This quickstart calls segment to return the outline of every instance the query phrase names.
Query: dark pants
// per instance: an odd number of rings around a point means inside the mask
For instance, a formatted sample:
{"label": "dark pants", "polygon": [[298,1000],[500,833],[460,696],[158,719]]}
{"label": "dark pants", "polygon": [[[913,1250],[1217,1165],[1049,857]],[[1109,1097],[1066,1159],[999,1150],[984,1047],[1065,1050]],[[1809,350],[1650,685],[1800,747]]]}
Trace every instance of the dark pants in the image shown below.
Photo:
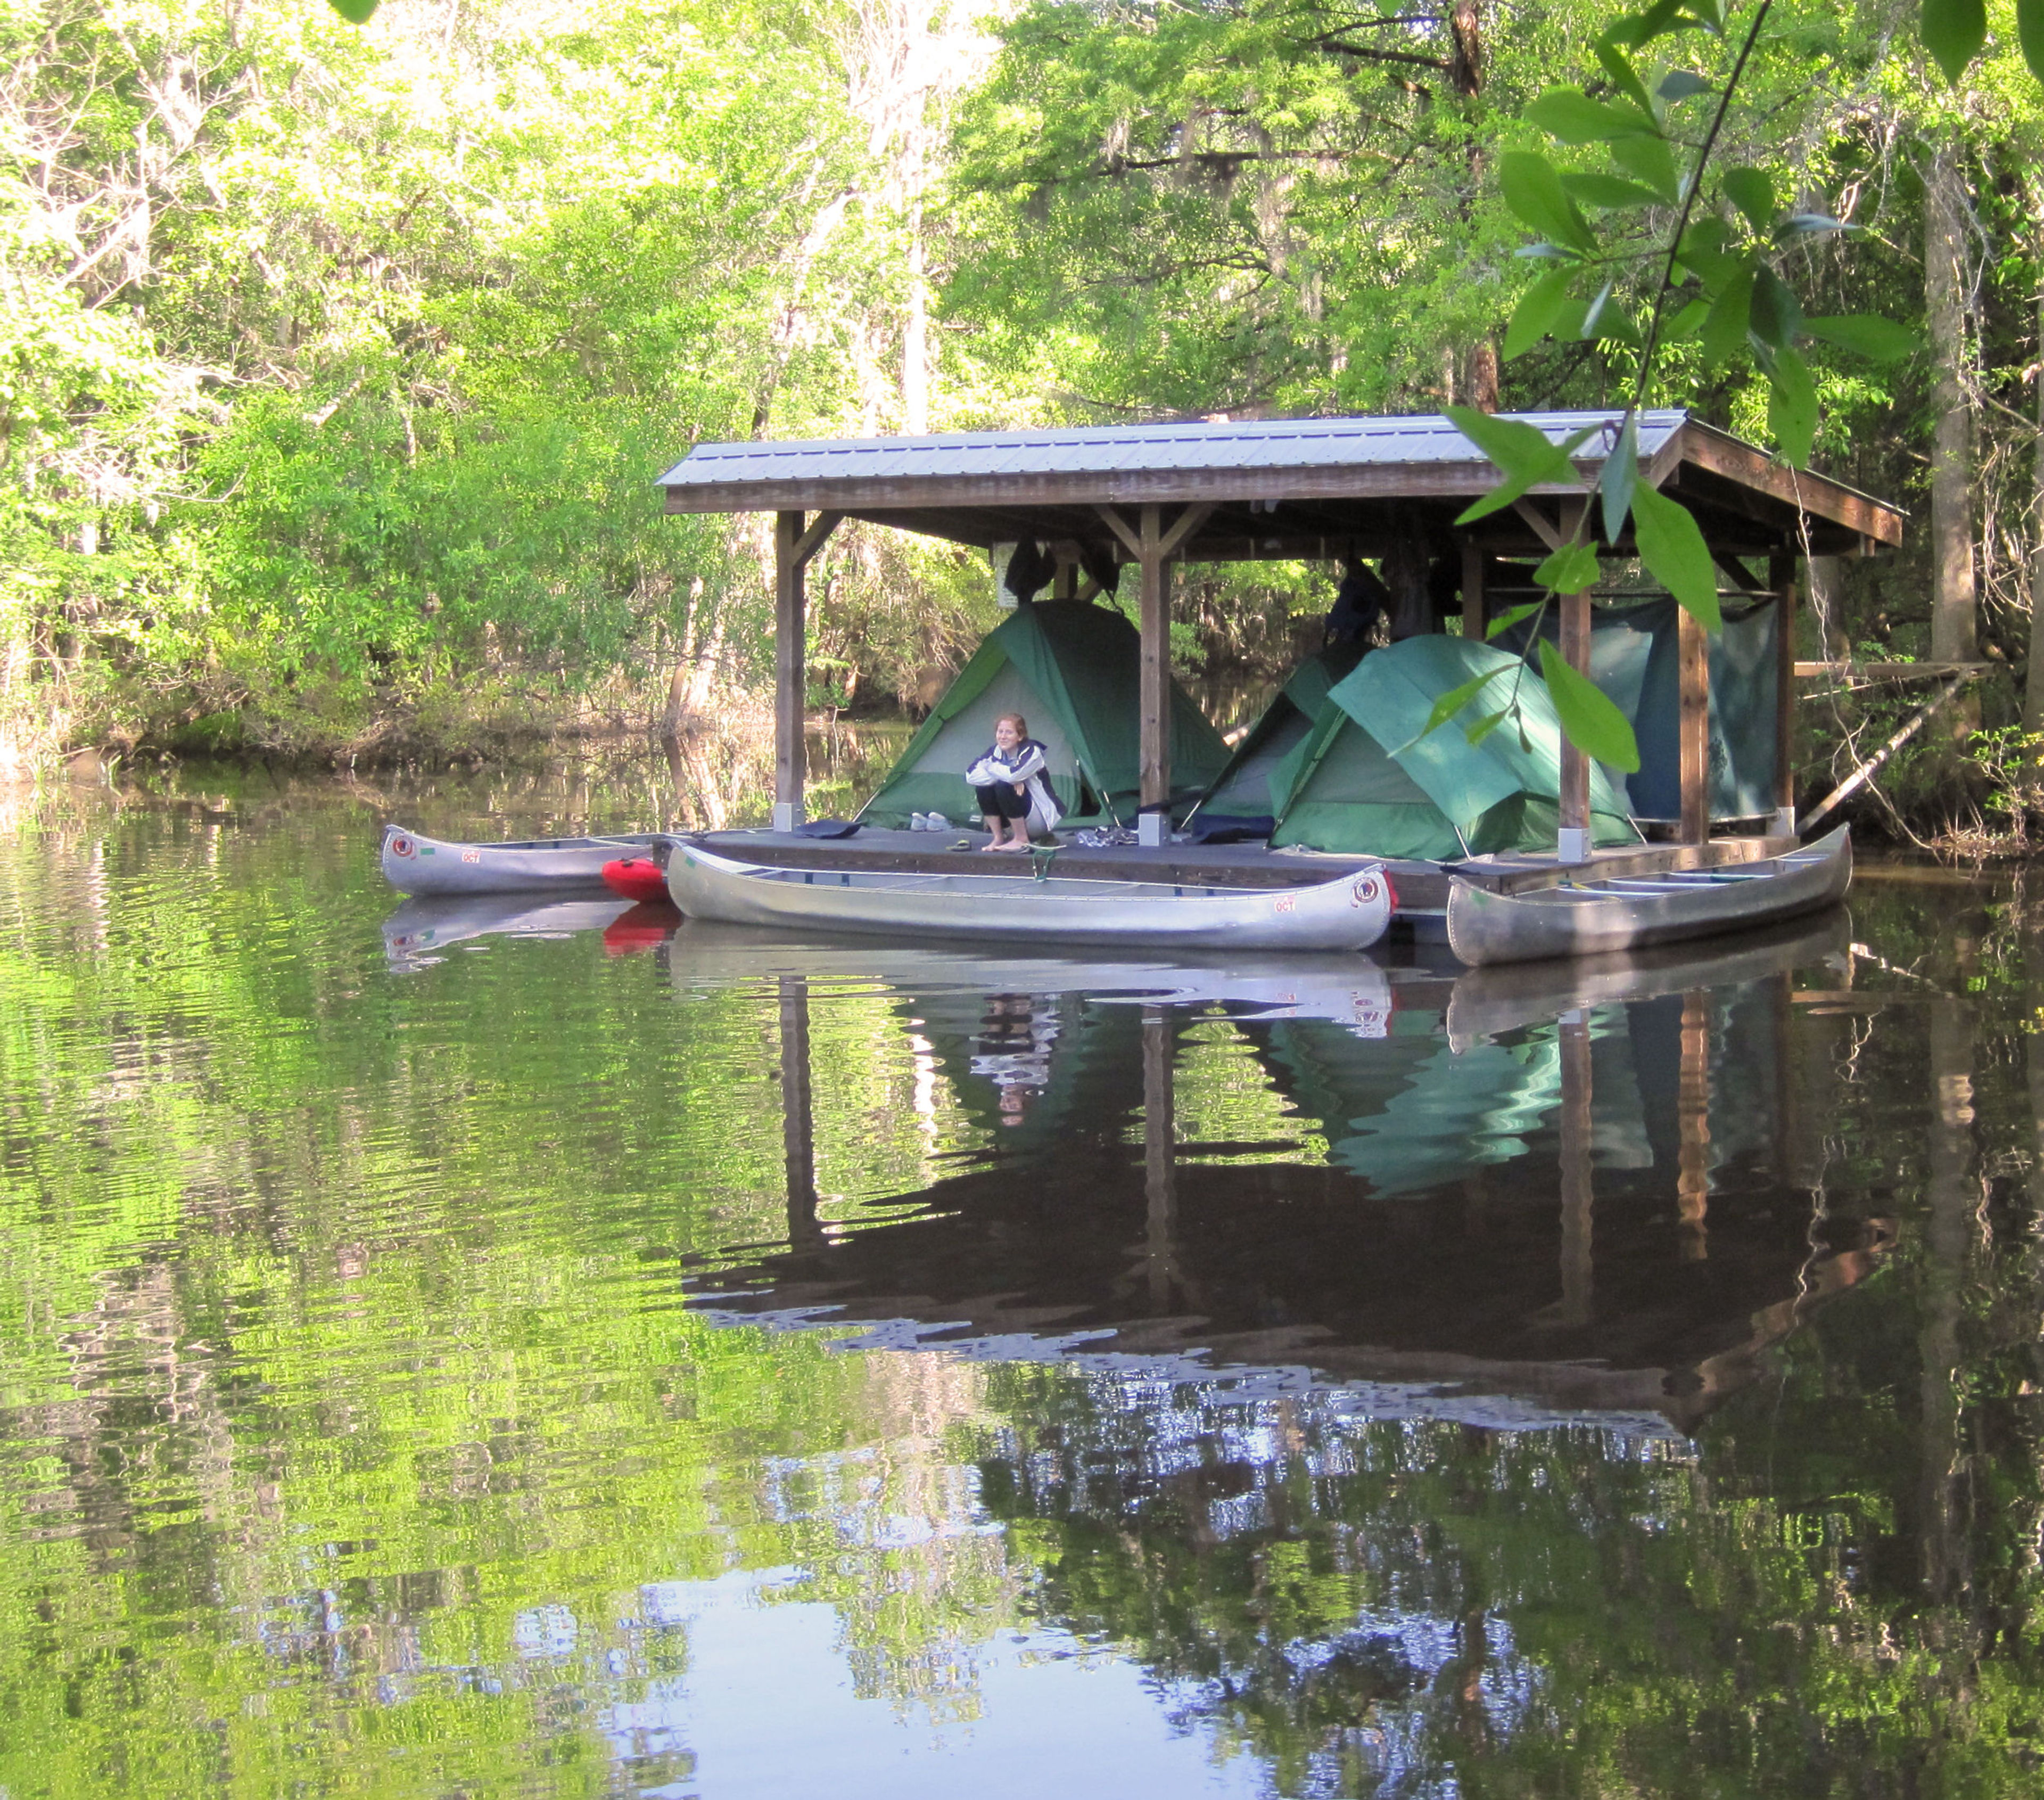
{"label": "dark pants", "polygon": [[974,788],[982,815],[1012,821],[1026,820],[1031,807],[1028,793],[1018,793],[1012,783],[1001,783]]}

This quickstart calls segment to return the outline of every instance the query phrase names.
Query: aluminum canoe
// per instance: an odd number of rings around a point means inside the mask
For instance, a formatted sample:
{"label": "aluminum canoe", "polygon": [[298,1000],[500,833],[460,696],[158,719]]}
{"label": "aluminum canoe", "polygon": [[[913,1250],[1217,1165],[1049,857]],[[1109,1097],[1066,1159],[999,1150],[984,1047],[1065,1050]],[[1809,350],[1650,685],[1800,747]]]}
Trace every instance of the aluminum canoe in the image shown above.
{"label": "aluminum canoe", "polygon": [[1516,893],[1496,893],[1457,877],[1451,883],[1447,913],[1449,947],[1459,960],[1471,967],[1600,954],[1723,933],[1819,910],[1840,900],[1850,883],[1853,867],[1848,829],[1842,826],[1815,843],[1779,856],[1707,868],[1608,878],[1567,880]]}
{"label": "aluminum canoe", "polygon": [[1381,867],[1373,864],[1314,886],[1255,889],[965,870],[940,874],[779,867],[738,860],[675,840],[667,869],[670,896],[686,916],[730,923],[857,932],[905,933],[978,940],[1017,940],[1228,950],[1361,950],[1377,942],[1389,924],[1393,898]]}
{"label": "aluminum canoe", "polygon": [[443,841],[395,825],[385,827],[381,852],[382,871],[394,888],[412,895],[449,895],[528,892],[605,892],[601,871],[604,863],[667,840],[661,833],[501,842],[464,843]]}

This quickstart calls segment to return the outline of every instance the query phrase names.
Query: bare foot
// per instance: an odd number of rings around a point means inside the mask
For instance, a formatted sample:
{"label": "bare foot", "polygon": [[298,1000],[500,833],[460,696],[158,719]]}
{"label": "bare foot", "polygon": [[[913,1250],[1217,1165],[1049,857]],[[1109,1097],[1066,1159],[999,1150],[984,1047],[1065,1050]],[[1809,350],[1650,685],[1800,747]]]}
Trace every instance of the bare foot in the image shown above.
{"label": "bare foot", "polygon": [[1031,847],[1029,840],[1026,837],[1010,840],[993,847],[998,850],[1011,852],[1028,851]]}
{"label": "bare foot", "polygon": [[988,853],[1000,851],[1003,847],[1001,841],[997,838],[979,848],[981,853]]}

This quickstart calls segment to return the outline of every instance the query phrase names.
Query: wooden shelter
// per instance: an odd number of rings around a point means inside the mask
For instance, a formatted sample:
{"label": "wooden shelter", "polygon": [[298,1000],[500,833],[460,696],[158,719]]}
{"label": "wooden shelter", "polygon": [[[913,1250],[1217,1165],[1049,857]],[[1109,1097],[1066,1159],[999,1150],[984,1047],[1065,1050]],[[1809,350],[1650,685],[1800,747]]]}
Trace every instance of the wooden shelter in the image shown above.
{"label": "wooden shelter", "polygon": [[[790,829],[803,816],[805,568],[843,519],[855,518],[986,549],[1028,540],[1050,546],[1057,566],[1054,597],[1085,598],[1081,569],[1133,563],[1139,571],[1143,804],[1161,809],[1170,792],[1169,728],[1170,570],[1175,563],[1383,556],[1395,594],[1458,594],[1463,632],[1483,636],[1504,560],[1543,556],[1574,533],[1582,488],[1551,485],[1466,528],[1454,521],[1470,502],[1498,484],[1497,471],[1445,417],[1427,415],[1174,424],[871,439],[701,444],[660,479],[669,513],[770,511],[776,515],[777,829]],[[1655,411],[1639,419],[1642,479],[1692,510],[1733,593],[1774,595],[1783,606],[1777,694],[1777,832],[1795,829],[1792,737],[1794,633],[1788,629],[1800,557],[1860,555],[1900,543],[1899,511],[1827,477],[1792,469],[1681,411]],[[1683,615],[1681,665],[1681,840],[1698,844],[1708,837],[1708,668],[1703,633]],[[1591,476],[1619,429],[1616,411],[1519,414],[1558,442],[1588,426],[1577,467]],[[1588,764],[1572,748],[1562,766],[1561,857],[1575,862],[1587,855]],[[1591,614],[1586,592],[1563,597],[1561,647],[1577,667],[1587,667]],[[1147,813],[1145,838],[1159,841],[1165,821]],[[1627,560],[1634,547],[1624,540],[1600,553]],[[1440,629],[1437,608],[1417,628]]]}

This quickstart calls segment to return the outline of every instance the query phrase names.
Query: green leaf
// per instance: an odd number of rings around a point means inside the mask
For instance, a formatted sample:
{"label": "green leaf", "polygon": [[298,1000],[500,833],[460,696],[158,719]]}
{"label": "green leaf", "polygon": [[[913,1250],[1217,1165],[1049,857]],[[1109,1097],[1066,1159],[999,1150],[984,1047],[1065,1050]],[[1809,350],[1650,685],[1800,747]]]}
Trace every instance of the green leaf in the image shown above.
{"label": "green leaf", "polygon": [[1603,41],[1613,44],[1638,48],[1669,32],[1690,28],[1690,21],[1686,17],[1683,0],[1656,0],[1643,12],[1621,20],[1604,33]]}
{"label": "green leaf", "polygon": [[1504,508],[1538,485],[1580,483],[1571,460],[1574,452],[1596,429],[1589,426],[1572,434],[1562,444],[1555,444],[1536,428],[1523,421],[1488,415],[1466,407],[1444,407],[1444,413],[1506,476],[1506,479],[1464,510],[1454,522],[1465,525]]}
{"label": "green leaf", "polygon": [[1770,385],[1768,413],[1769,431],[1779,444],[1785,460],[1797,467],[1806,467],[1812,451],[1819,413],[1817,394],[1807,363],[1799,352],[1790,348],[1775,352],[1769,373]]}
{"label": "green leaf", "polygon": [[1730,252],[1731,228],[1719,217],[1706,217],[1694,223],[1684,234],[1678,248],[1678,260],[1704,279],[1708,288],[1715,292],[1747,266],[1742,259]]}
{"label": "green leaf", "polygon": [[1594,545],[1585,543],[1566,544],[1547,556],[1535,570],[1534,578],[1536,582],[1557,594],[1573,594],[1594,586],[1600,571]]}
{"label": "green leaf", "polygon": [[1572,743],[1593,759],[1631,774],[1641,766],[1633,728],[1617,706],[1586,676],[1570,667],[1552,640],[1543,640],[1539,647],[1542,671],[1563,731]]}
{"label": "green leaf", "polygon": [[1617,443],[1607,457],[1599,475],[1598,486],[1603,497],[1604,538],[1608,544],[1616,544],[1619,541],[1626,523],[1638,477],[1637,418],[1629,413]]}
{"label": "green leaf", "polygon": [[1653,103],[1631,60],[1619,46],[1606,40],[1598,43],[1594,50],[1599,63],[1616,87],[1645,113],[1654,113]]}
{"label": "green leaf", "polygon": [[1494,639],[1525,619],[1542,610],[1547,602],[1543,600],[1521,603],[1508,609],[1489,623],[1485,633],[1486,639]]}
{"label": "green leaf", "polygon": [[1579,334],[1582,340],[1618,342],[1637,347],[1642,341],[1639,334],[1622,303],[1613,303],[1612,283],[1608,283],[1586,310]]}
{"label": "green leaf", "polygon": [[1577,273],[1573,266],[1564,266],[1543,276],[1527,292],[1515,309],[1504,337],[1502,354],[1507,361],[1530,349],[1553,331],[1569,301],[1570,289]]}
{"label": "green leaf", "polygon": [[1922,340],[1919,334],[1897,321],[1873,315],[1804,317],[1801,327],[1806,334],[1877,362],[1896,362],[1913,353]]}
{"label": "green leaf", "polygon": [[1678,70],[1669,72],[1657,87],[1657,94],[1663,102],[1672,104],[1696,95],[1712,91],[1712,84],[1699,75],[1689,71]]}
{"label": "green leaf", "polygon": [[[1448,406],[1444,413],[1483,454],[1508,476],[1535,481],[1562,478],[1555,472],[1568,469],[1567,451],[1538,428],[1523,421],[1485,413],[1469,408]],[[1580,434],[1569,441],[1571,447],[1588,434]]]}
{"label": "green leaf", "polygon": [[1666,202],[1678,203],[1682,189],[1671,148],[1662,138],[1642,137],[1613,141],[1609,147],[1610,157],[1619,167],[1655,191]]}
{"label": "green leaf", "polygon": [[1680,309],[1663,327],[1662,341],[1671,344],[1687,341],[1700,334],[1710,313],[1710,303],[1700,298],[1691,301]]}
{"label": "green leaf", "polygon": [[328,0],[333,10],[347,21],[359,25],[367,23],[377,9],[380,0]]}
{"label": "green leaf", "polygon": [[1791,346],[1804,326],[1800,307],[1793,291],[1772,268],[1763,264],[1755,270],[1750,310],[1750,328],[1754,336],[1772,348],[1783,349]]}
{"label": "green leaf", "polygon": [[1922,0],[1920,29],[1924,44],[1950,83],[1955,83],[1984,44],[1987,32],[1984,0]]}
{"label": "green leaf", "polygon": [[1598,247],[1596,237],[1577,206],[1563,190],[1556,171],[1546,158],[1531,152],[1510,152],[1500,157],[1500,184],[1508,206],[1527,225],[1547,239],[1585,253],[1593,253]]}
{"label": "green leaf", "polygon": [[1515,711],[1515,707],[1509,705],[1480,719],[1470,727],[1466,733],[1466,741],[1472,746],[1478,745]]}
{"label": "green leaf", "polygon": [[1750,311],[1754,283],[1753,270],[1745,267],[1727,283],[1712,306],[1703,326],[1700,346],[1706,367],[1713,370],[1724,367],[1744,344],[1750,327]]}
{"label": "green leaf", "polygon": [[1564,190],[1579,202],[1610,210],[1628,210],[1662,204],[1662,197],[1648,187],[1607,174],[1591,171],[1564,173],[1560,178]]}
{"label": "green leaf", "polygon": [[2031,72],[2041,82],[2044,82],[2044,0],[2016,0],[2015,9],[2017,34],[2023,55]]}
{"label": "green leaf", "polygon": [[1763,170],[1741,165],[1725,171],[1720,182],[1726,194],[1757,233],[1764,236],[1770,232],[1777,212],[1773,180]]}
{"label": "green leaf", "polygon": [[1642,483],[1633,493],[1631,510],[1636,546],[1650,572],[1699,623],[1714,633],[1722,629],[1716,567],[1696,519],[1682,504]]}
{"label": "green leaf", "polygon": [[1505,669],[1499,667],[1439,696],[1420,735],[1423,738],[1449,721]]}
{"label": "green leaf", "polygon": [[1572,145],[1640,136],[1658,137],[1660,127],[1650,113],[1631,106],[1593,100],[1577,88],[1548,88],[1526,107],[1524,117],[1562,141]]}

